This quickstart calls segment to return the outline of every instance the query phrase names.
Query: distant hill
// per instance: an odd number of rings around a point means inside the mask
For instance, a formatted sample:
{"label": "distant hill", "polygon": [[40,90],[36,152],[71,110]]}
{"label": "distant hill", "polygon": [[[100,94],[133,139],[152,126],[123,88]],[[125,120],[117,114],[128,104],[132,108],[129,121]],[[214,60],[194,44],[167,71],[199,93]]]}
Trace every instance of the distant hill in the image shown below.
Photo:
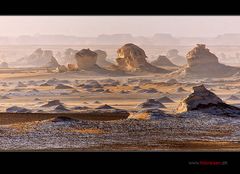
{"label": "distant hill", "polygon": [[208,45],[240,45],[240,33],[229,33],[221,35],[214,37],[175,37],[170,34],[166,33],[157,33],[150,37],[140,36],[134,36],[130,34],[113,34],[111,35],[103,34],[96,37],[82,37],[67,35],[43,35],[39,34],[35,35],[24,35],[17,37],[0,37],[0,45],[49,45],[47,44],[56,45],[96,45],[121,45],[129,42],[142,45],[186,45],[184,46],[190,45],[194,45],[197,43],[204,43]]}

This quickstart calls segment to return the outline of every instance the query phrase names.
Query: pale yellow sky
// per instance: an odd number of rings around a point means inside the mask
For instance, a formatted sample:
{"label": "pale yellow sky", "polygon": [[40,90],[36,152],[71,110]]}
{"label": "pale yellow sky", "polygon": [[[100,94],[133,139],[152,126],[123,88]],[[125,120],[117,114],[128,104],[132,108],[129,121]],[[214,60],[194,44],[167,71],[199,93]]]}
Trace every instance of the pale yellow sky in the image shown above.
{"label": "pale yellow sky", "polygon": [[181,36],[194,37],[214,37],[220,34],[229,33],[240,33],[240,16],[0,16],[0,36],[16,36],[23,35],[46,34],[55,34],[74,35],[84,37],[94,37],[101,34],[129,33],[135,36],[151,36],[156,33],[169,33],[177,37]]}

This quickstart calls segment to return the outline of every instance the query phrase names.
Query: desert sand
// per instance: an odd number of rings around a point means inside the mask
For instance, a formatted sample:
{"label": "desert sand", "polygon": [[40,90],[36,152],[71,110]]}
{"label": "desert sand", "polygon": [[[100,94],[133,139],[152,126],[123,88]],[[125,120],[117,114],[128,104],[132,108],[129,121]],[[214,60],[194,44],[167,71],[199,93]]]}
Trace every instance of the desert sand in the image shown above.
{"label": "desert sand", "polygon": [[[171,67],[165,66],[157,67],[147,62],[145,53],[142,49],[129,44],[119,49],[117,58],[119,62],[110,68],[97,66],[97,54],[88,49],[76,52],[78,57],[75,71],[69,70],[67,65],[64,72],[56,71],[56,67],[9,67],[0,69],[0,150],[6,151],[240,151],[240,116],[238,112],[240,104],[240,76],[236,73],[221,77],[205,77],[206,73],[197,77],[189,75],[189,67],[195,70],[193,65]],[[88,59],[93,59],[90,63],[83,65]],[[201,56],[196,56],[199,60],[201,65]],[[131,52],[133,47],[135,51],[133,55]]]}

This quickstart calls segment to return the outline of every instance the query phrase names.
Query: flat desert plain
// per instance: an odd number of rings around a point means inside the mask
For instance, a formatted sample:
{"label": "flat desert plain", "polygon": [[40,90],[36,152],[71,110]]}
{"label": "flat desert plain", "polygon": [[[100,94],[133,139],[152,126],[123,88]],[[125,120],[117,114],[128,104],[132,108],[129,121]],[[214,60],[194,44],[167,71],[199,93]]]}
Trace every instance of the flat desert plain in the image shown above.
{"label": "flat desert plain", "polygon": [[[232,95],[240,98],[240,88],[238,79],[229,78],[213,80],[205,79],[200,79],[193,81],[182,80],[172,83],[166,81],[170,80],[161,75],[133,76],[114,77],[114,76],[89,75],[79,72],[53,73],[48,73],[45,69],[37,68],[18,68],[10,69],[0,70],[0,93],[1,97],[0,102],[0,150],[6,151],[239,151],[240,121],[239,117],[230,117],[215,115],[198,111],[194,111],[183,113],[176,113],[176,109],[180,101],[192,93],[192,87],[204,83],[207,88],[213,91],[227,103],[233,105],[238,106],[240,100],[232,99],[228,97]],[[166,97],[173,101],[161,104],[165,105],[160,109],[168,115],[155,119],[148,118],[144,113],[137,119],[128,118],[132,113],[136,113],[142,110],[141,104],[148,99]],[[9,109],[20,109],[19,112],[9,113]],[[27,112],[21,113],[21,109],[26,109]],[[97,87],[96,82],[102,87]],[[59,89],[55,88],[60,85]],[[18,108],[10,108],[14,106]]]}

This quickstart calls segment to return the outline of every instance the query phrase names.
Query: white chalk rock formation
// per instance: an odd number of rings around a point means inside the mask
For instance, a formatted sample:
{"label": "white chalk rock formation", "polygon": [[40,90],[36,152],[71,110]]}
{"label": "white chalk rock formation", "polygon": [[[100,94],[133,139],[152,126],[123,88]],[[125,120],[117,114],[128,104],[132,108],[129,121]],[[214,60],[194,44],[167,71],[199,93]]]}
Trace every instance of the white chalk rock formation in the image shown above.
{"label": "white chalk rock formation", "polygon": [[147,59],[147,57],[143,49],[142,49],[136,45],[129,43],[130,44],[126,44],[117,50],[117,53],[118,57],[116,60],[118,64],[118,68],[124,71],[131,72],[145,72],[164,73],[168,73],[169,71],[162,68],[159,68],[154,66],[147,62],[146,57]]}
{"label": "white chalk rock formation", "polygon": [[204,44],[197,44],[197,46],[190,51],[188,52],[186,56],[188,65],[186,69],[185,70],[187,75],[191,76],[206,77],[224,77],[231,76],[239,71],[240,71],[240,68],[229,66],[219,63],[218,59],[214,54],[209,51]]}
{"label": "white chalk rock formation", "polygon": [[213,114],[218,115],[223,115],[236,116],[240,114],[240,108],[238,108],[234,106],[229,105],[225,103],[216,95],[212,92],[206,89],[204,85],[199,85],[201,86],[197,86],[193,87],[193,93],[183,100],[182,100],[177,108],[177,112],[182,113],[182,112],[186,112],[196,110]]}

